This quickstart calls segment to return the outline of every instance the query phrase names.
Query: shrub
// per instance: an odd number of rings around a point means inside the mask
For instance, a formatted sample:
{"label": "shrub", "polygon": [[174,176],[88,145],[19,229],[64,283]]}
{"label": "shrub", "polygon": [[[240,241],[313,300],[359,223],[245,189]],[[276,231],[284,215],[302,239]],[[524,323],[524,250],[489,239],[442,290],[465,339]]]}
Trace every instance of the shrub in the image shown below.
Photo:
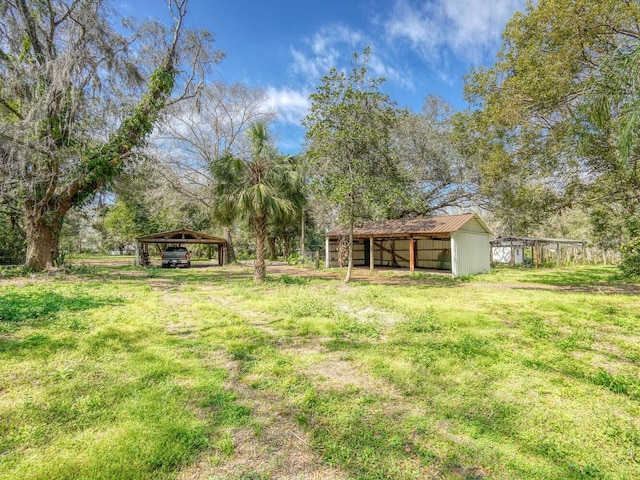
{"label": "shrub", "polygon": [[620,266],[624,276],[629,277],[640,276],[640,237],[636,237],[629,242],[621,245],[621,252],[622,260]]}

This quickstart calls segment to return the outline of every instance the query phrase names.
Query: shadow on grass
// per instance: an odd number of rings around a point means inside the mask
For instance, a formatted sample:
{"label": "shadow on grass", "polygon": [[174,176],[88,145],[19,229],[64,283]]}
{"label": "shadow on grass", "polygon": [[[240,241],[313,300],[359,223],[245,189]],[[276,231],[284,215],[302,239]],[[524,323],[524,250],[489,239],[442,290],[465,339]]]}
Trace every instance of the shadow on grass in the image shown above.
{"label": "shadow on grass", "polygon": [[158,282],[162,281],[174,283],[176,286],[185,283],[220,284],[225,285],[252,281],[252,271],[214,266],[183,269],[165,269],[154,266],[148,267],[139,267],[131,265],[108,265],[106,266],[90,266],[80,271],[74,271],[79,277],[102,281],[112,281],[139,284]]}
{"label": "shadow on grass", "polygon": [[[191,268],[169,269],[162,269],[155,265],[144,268],[129,264],[111,265],[85,263],[81,267],[71,268],[69,272],[92,278],[116,277],[120,280],[133,280],[139,283],[147,279],[161,278],[178,283],[239,284],[258,285],[253,282],[253,266],[246,263],[220,266],[215,262],[193,262]],[[412,273],[397,270],[380,268],[372,272],[368,268],[354,268],[351,286],[363,286],[371,284],[402,286],[453,287],[460,286],[460,280],[437,272],[418,272]],[[345,269],[320,269],[306,268],[276,262],[267,265],[267,274],[266,283],[273,285],[278,283],[299,285],[315,281],[341,282],[345,274]]]}
{"label": "shadow on grass", "polygon": [[[69,312],[80,312],[108,305],[123,304],[122,300],[118,298],[96,298],[89,296],[67,296],[44,290],[13,291],[0,296],[0,354],[4,353],[13,354],[26,350],[46,356],[62,349],[71,349],[77,347],[77,340],[74,336],[58,335],[63,330],[81,330],[86,328],[83,321],[74,316],[58,321],[60,316]],[[51,329],[40,329],[33,333],[20,338],[14,335],[25,327],[39,327],[51,322]]]}
{"label": "shadow on grass", "polygon": [[574,268],[554,269],[549,271],[543,270],[539,270],[532,272],[531,279],[532,283],[537,283],[560,286],[573,286],[577,287],[592,286],[599,284],[605,284],[603,285],[625,283],[619,272],[609,267],[596,267],[584,268],[576,267]]}
{"label": "shadow on grass", "polygon": [[96,308],[107,305],[122,304],[123,300],[119,298],[97,298],[89,296],[65,296],[54,292],[39,290],[35,291],[15,291],[0,295],[0,322],[17,324],[29,320],[35,320],[43,318],[49,319],[62,312],[76,312]]}
{"label": "shadow on grass", "polygon": [[527,289],[536,288],[530,285],[540,285],[542,289],[554,288],[559,291],[578,292],[618,293],[623,294],[640,294],[640,283],[623,277],[620,271],[614,266],[573,266],[575,267],[525,269],[509,267],[492,269],[492,273],[500,273],[504,283],[515,282],[519,284],[530,284],[519,288]]}

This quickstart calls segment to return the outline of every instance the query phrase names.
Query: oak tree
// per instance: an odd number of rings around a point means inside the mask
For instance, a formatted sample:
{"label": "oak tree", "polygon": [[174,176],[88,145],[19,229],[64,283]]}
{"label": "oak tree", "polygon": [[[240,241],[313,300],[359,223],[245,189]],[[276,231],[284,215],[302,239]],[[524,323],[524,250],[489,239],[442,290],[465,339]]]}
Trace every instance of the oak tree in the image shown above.
{"label": "oak tree", "polygon": [[429,95],[425,100],[421,111],[417,113],[409,111],[400,112],[396,126],[391,133],[397,158],[398,166],[406,180],[406,188],[396,203],[392,204],[388,213],[390,217],[398,218],[428,214],[435,211],[442,211],[451,207],[466,207],[472,200],[475,193],[475,183],[464,157],[458,151],[452,137],[453,124],[452,117],[454,111],[453,106],[438,96]]}
{"label": "oak tree", "polygon": [[461,147],[468,158],[474,159],[480,181],[480,190],[486,201],[486,206],[499,214],[516,234],[525,234],[549,215],[576,205],[588,206],[608,201],[622,202],[630,208],[637,208],[640,185],[621,159],[619,145],[621,109],[612,105],[597,122],[592,109],[599,100],[593,93],[595,83],[601,82],[609,58],[616,52],[633,50],[640,36],[640,3],[614,0],[541,0],[528,3],[526,11],[516,13],[508,23],[503,34],[504,41],[495,65],[473,70],[466,80],[465,93],[472,108],[458,117],[458,130]]}
{"label": "oak tree", "polygon": [[[177,83],[183,95],[191,95],[197,88],[208,64],[222,57],[210,47],[213,40],[209,33],[186,30],[183,24],[187,5],[186,0],[170,0],[168,6],[174,23],[170,28],[157,21],[119,26],[119,17],[105,0],[8,0],[0,3],[0,104],[0,202],[15,205],[20,209],[27,237],[26,265],[35,269],[51,269],[58,253],[59,236],[65,216],[69,210],[86,202],[134,164],[140,148],[149,136],[158,117],[171,99]],[[121,32],[128,27],[130,33],[127,37]]]}

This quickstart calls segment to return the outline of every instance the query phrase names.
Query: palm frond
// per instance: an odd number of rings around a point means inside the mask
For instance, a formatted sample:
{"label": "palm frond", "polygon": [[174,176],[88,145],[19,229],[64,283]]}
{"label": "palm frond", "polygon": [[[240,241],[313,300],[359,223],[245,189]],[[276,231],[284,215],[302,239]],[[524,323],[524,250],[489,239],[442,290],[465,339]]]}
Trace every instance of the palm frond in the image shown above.
{"label": "palm frond", "polygon": [[[266,222],[279,222],[283,225],[291,222],[297,212],[300,212],[305,202],[302,177],[298,162],[292,157],[280,155],[271,143],[266,123],[258,121],[247,130],[251,146],[251,157],[242,159],[226,155],[211,163],[211,172],[216,181],[214,192],[216,212],[225,219],[235,218],[250,220],[258,245],[265,245]],[[256,259],[256,271],[263,270],[265,258],[257,259],[265,253],[259,250]],[[262,267],[257,267],[260,262]]]}

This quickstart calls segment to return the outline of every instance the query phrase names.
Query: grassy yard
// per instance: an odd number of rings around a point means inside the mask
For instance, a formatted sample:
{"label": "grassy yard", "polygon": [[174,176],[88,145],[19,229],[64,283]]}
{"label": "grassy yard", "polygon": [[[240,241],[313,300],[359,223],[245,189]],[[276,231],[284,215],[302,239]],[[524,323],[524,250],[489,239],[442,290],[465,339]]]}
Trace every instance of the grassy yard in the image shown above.
{"label": "grassy yard", "polygon": [[305,276],[302,270],[272,273],[265,285],[254,285],[248,267],[221,267],[184,270],[138,269],[132,266],[85,266],[71,269],[71,275],[0,277],[0,479],[425,479],[640,479],[640,284],[620,282],[614,267],[580,267],[568,269],[500,270],[460,281],[440,276],[385,273],[344,286],[336,279]]}

